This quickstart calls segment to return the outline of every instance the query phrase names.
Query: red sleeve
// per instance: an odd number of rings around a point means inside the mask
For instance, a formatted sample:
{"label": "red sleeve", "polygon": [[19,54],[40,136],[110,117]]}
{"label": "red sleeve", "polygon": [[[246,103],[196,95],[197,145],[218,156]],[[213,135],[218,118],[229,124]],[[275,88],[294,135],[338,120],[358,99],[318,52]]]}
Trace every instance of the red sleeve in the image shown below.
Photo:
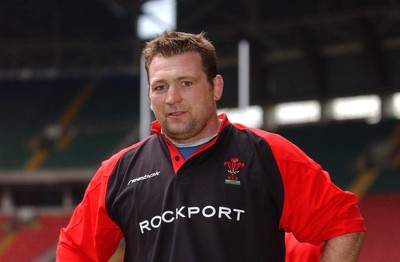
{"label": "red sleeve", "polygon": [[109,174],[112,172],[113,164],[104,164],[97,172],[87,188],[82,202],[77,206],[67,227],[61,229],[57,251],[57,261],[107,261],[112,256],[116,249],[122,236],[121,230],[109,217],[106,211],[105,204],[105,198]]}
{"label": "red sleeve", "polygon": [[284,204],[280,223],[280,227],[288,232],[293,232],[294,236],[301,242],[306,242],[319,245],[318,244],[333,237],[343,234],[362,231],[366,230],[364,222],[357,205],[358,199],[353,193],[342,190],[332,183],[330,179],[329,174],[297,147],[285,139],[275,134],[271,134],[267,136],[267,140],[270,144],[283,180],[284,192]]}

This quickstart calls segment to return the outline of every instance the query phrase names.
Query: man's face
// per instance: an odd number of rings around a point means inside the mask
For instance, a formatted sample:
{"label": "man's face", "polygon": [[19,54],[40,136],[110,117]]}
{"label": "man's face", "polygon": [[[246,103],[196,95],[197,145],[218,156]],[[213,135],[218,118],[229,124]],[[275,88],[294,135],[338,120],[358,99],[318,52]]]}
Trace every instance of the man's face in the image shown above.
{"label": "man's face", "polygon": [[158,56],[154,57],[148,68],[149,80],[149,95],[151,108],[156,118],[159,122],[165,135],[175,142],[182,143],[190,143],[206,137],[215,134],[217,122],[216,115],[216,101],[222,96],[223,82],[222,77],[218,75],[214,80],[212,85],[207,81],[207,77],[203,69],[200,55],[193,52],[189,52],[169,57]]}

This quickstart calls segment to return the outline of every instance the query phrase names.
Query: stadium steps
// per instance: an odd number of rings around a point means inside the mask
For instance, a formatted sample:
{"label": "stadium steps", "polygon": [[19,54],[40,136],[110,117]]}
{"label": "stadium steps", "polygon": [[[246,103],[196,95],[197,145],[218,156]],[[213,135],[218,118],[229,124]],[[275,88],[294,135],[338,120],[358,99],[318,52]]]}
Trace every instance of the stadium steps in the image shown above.
{"label": "stadium steps", "polygon": [[0,254],[0,261],[16,262],[25,261],[32,261],[41,256],[57,244],[60,229],[66,225],[69,220],[69,216],[61,215],[40,215],[38,219],[29,225],[22,226],[14,232],[9,234],[11,241],[7,243],[6,247]]}
{"label": "stadium steps", "polygon": [[[333,181],[340,187],[344,189],[348,189],[353,181],[357,178],[359,171],[354,162],[363,154],[369,150],[372,145],[388,138],[398,126],[399,121],[384,121],[377,125],[371,125],[361,121],[357,122],[332,123],[324,125],[299,127],[295,128],[281,128],[278,132],[293,142],[319,163],[329,172]],[[400,166],[392,166],[391,168],[379,170],[380,174],[377,179],[373,179],[374,184],[368,187],[368,193],[385,192],[400,192],[400,183],[392,183],[398,181],[398,176],[392,174],[400,171]],[[375,186],[379,184],[379,187]]]}
{"label": "stadium steps", "polygon": [[[69,127],[81,110],[85,105],[93,92],[97,85],[95,80],[89,80],[80,88],[77,94],[69,105],[65,109],[63,113],[55,124],[60,131],[60,140],[64,141],[64,145],[67,146],[66,141],[71,141],[63,138],[67,137],[72,138],[69,132],[65,132]],[[38,146],[34,151],[31,156],[27,161],[24,168],[27,171],[33,171],[38,169],[46,159],[51,150],[52,146],[50,144],[45,146]],[[43,139],[49,139],[44,137]]]}
{"label": "stadium steps", "polygon": [[[139,110],[138,90],[135,89],[135,84],[131,78],[123,79],[101,79],[98,83],[97,87],[90,99],[71,125],[71,130],[73,138],[70,142],[67,147],[56,147],[44,163],[42,167],[52,169],[70,167],[68,168],[80,168],[98,166],[101,162],[119,149],[118,146],[125,137],[132,132],[138,122]],[[132,141],[136,142],[137,137],[132,137]]]}
{"label": "stadium steps", "polygon": [[[400,125],[396,125],[390,133],[379,141],[371,143],[368,148],[368,149],[361,152],[359,157],[355,160],[354,167],[358,171],[358,175],[350,185],[349,190],[354,193],[360,198],[362,198],[378,180],[380,177],[385,176],[385,181],[390,181],[389,172],[399,170],[400,166]],[[389,183],[384,191],[392,191],[392,189],[389,190]],[[400,188],[397,188],[399,192]]]}
{"label": "stadium steps", "polygon": [[15,237],[15,232],[12,231],[10,227],[11,216],[9,215],[1,215],[0,218],[0,255],[6,250],[7,250],[13,241]]}
{"label": "stadium steps", "polygon": [[0,120],[2,126],[0,130],[0,165],[0,169],[22,169],[26,160],[30,155],[35,136],[39,135],[44,127],[55,122],[57,118],[63,111],[68,102],[73,98],[80,86],[84,83],[84,79],[60,79],[56,80],[2,81],[0,91]]}
{"label": "stadium steps", "polygon": [[0,170],[22,169],[31,156],[33,145],[45,128],[61,122],[68,122],[70,127],[64,138],[50,151],[36,154],[36,164],[43,162],[40,168],[92,167],[97,165],[116,150],[121,141],[134,129],[137,124],[139,112],[139,80],[128,76],[99,78],[94,90],[89,99],[80,105],[75,104],[74,109],[67,110],[69,106],[79,92],[80,88],[91,81],[87,79],[62,79],[22,81],[2,81],[0,92],[0,120],[2,124],[0,131]]}

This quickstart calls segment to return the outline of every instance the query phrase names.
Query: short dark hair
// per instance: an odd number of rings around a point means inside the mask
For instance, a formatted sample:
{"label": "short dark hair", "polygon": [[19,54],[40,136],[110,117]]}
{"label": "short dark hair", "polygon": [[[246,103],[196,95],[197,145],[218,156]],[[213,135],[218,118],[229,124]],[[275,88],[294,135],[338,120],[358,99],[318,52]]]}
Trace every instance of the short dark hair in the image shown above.
{"label": "short dark hair", "polygon": [[146,43],[142,52],[145,62],[145,67],[148,75],[148,69],[150,64],[155,56],[160,55],[167,57],[182,54],[188,52],[194,52],[199,54],[202,60],[204,71],[207,75],[208,81],[212,84],[214,79],[217,74],[217,61],[215,48],[211,42],[205,37],[205,33],[194,34],[182,32],[165,32],[152,40]]}

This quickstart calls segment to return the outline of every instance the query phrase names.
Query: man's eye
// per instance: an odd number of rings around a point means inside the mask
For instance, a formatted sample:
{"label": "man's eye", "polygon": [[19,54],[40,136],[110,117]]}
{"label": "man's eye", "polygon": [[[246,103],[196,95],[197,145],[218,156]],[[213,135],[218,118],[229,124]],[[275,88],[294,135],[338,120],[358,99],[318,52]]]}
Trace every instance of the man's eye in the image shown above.
{"label": "man's eye", "polygon": [[192,85],[192,82],[188,81],[184,81],[183,80],[182,85],[186,87]]}
{"label": "man's eye", "polygon": [[165,85],[159,85],[153,88],[155,89],[152,90],[156,91],[160,91],[165,89]]}

